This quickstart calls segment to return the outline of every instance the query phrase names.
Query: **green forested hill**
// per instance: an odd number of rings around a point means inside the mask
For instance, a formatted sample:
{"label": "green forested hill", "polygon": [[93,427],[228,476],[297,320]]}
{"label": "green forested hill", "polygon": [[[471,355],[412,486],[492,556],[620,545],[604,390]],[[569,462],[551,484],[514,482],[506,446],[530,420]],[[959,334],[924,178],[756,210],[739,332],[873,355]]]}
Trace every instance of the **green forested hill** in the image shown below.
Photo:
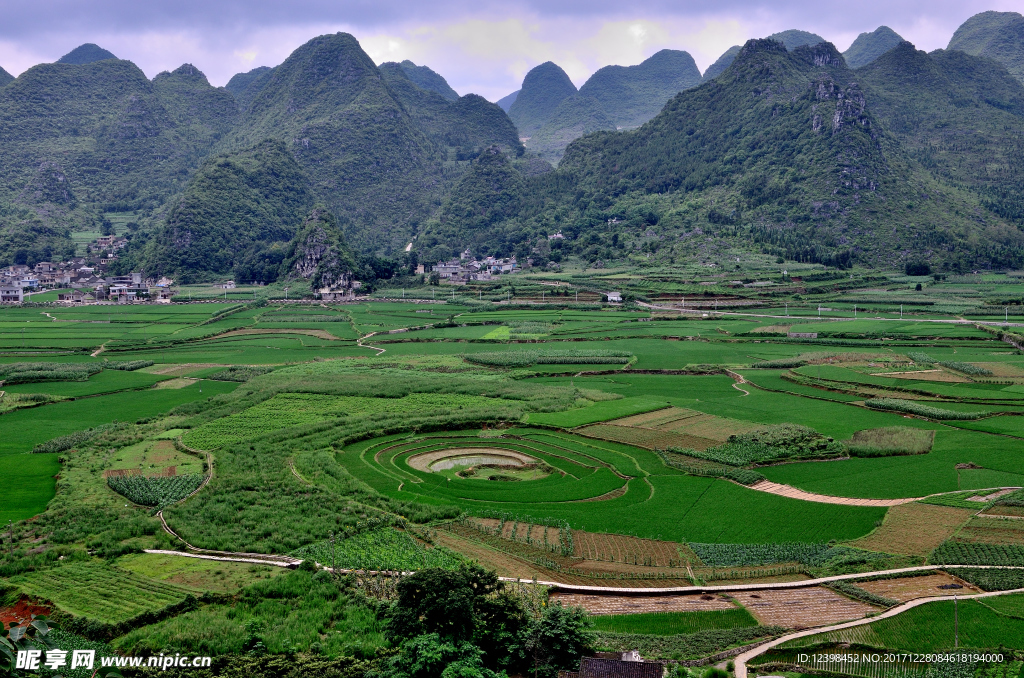
{"label": "green forested hill", "polygon": [[454,91],[443,77],[428,67],[417,65],[409,60],[404,60],[399,65],[409,79],[422,89],[435,92],[451,102],[459,98],[458,93]]}
{"label": "green forested hill", "polygon": [[346,243],[336,218],[324,206],[316,206],[304,221],[289,246],[288,251],[280,269],[280,276],[301,278],[309,281],[312,289],[331,288],[350,282],[357,269],[356,259]]}
{"label": "green forested hill", "polygon": [[421,253],[421,261],[432,262],[450,257],[468,247],[478,254],[497,254],[510,253],[515,247],[515,240],[519,234],[514,220],[520,211],[525,185],[524,177],[497,146],[483,151],[455,186],[442,207],[439,218],[428,223],[417,243],[417,251]]}
{"label": "green forested hill", "polygon": [[[199,70],[187,65],[149,81],[132,62],[110,59],[82,65],[44,64],[31,68],[0,91],[0,201],[23,216],[3,226],[25,252],[41,252],[47,247],[64,247],[53,240],[55,234],[75,230],[95,230],[101,210],[156,209],[172,195],[182,190],[190,174],[237,118],[236,105],[228,92],[211,87]],[[34,188],[42,175],[59,174],[68,194],[76,197],[73,203],[54,203]],[[0,260],[13,255],[12,250],[0,251]]]}
{"label": "green forested hill", "polygon": [[2,87],[14,80],[14,77],[10,75],[7,71],[0,67],[0,87]]}
{"label": "green forested hill", "polygon": [[704,80],[708,80],[716,77],[726,70],[731,64],[739,53],[742,47],[738,45],[734,45],[727,50],[710,66],[706,70],[703,75]]}
{"label": "green forested hill", "polygon": [[11,198],[19,193],[42,162],[51,162],[61,166],[80,201],[130,206],[155,205],[184,186],[189,171],[212,148],[213,143],[235,122],[236,106],[228,93],[210,86],[203,75],[189,65],[158,77],[152,83],[131,61],[107,60],[85,65],[45,64],[31,68],[0,91],[0,139],[5,151],[0,158],[0,196]]}
{"label": "green forested hill", "polygon": [[78,65],[83,65],[105,60],[110,59],[118,59],[114,54],[92,43],[86,43],[76,48],[59,59],[56,63]]}
{"label": "green forested hill", "polygon": [[[518,216],[498,227],[505,234],[515,223],[522,248],[551,229],[553,213],[581,244],[593,242],[594,259],[615,254],[606,246],[618,242],[623,226],[673,235],[682,251],[713,252],[719,245],[764,247],[792,258],[844,265],[856,260],[878,265],[899,266],[909,258],[924,258],[936,265],[961,270],[985,260],[1011,266],[1021,261],[1023,238],[1015,225],[986,209],[978,192],[929,171],[884,124],[891,114],[880,93],[859,84],[864,68],[854,76],[832,44],[823,43],[790,51],[774,40],[749,40],[728,70],[717,78],[673,98],[656,118],[632,133],[601,132],[573,141],[557,171],[527,180]],[[917,54],[910,60],[892,52],[867,70],[894,63],[911,70]],[[990,107],[1016,106],[1008,88]],[[920,105],[934,106],[958,96],[942,94]],[[923,80],[912,96],[925,96],[929,84]],[[979,95],[963,92],[964,103]]]}
{"label": "green forested hill", "polygon": [[1020,81],[1024,83],[1024,17],[1020,13],[987,11],[973,16],[958,28],[946,49],[962,51],[972,55],[989,57],[1001,63]]}
{"label": "green forested hill", "polygon": [[245,110],[251,101],[267,82],[273,69],[265,66],[261,66],[244,73],[238,73],[229,80],[225,87],[236,99],[241,110]]}
{"label": "green forested hill", "polygon": [[296,50],[273,71],[221,148],[228,150],[242,149],[266,139],[282,139],[312,182],[313,190],[347,226],[345,235],[356,247],[381,252],[399,251],[409,242],[415,229],[438,208],[445,182],[443,167],[450,150],[437,142],[441,138],[460,143],[511,143],[507,124],[499,108],[475,96],[450,103],[437,94],[416,88],[407,77],[403,79],[418,95],[400,95],[351,35],[341,33],[317,37]]}
{"label": "green forested hill", "polygon": [[[686,52],[666,49],[660,51],[637,66],[607,66],[594,73],[576,94],[563,84],[568,82],[544,64],[546,77],[556,84],[562,83],[561,90],[550,84],[545,91],[566,93],[555,108],[524,123],[531,125],[542,119],[540,126],[530,127],[526,147],[550,162],[557,163],[569,142],[585,134],[597,131],[635,128],[655,116],[670,98],[679,92],[700,84],[702,77],[692,57]],[[529,86],[524,79],[524,90],[528,96],[536,96],[536,90],[545,82],[528,74]],[[513,120],[522,115],[516,108]],[[528,134],[520,124],[521,133]]]}
{"label": "green forested hill", "polygon": [[902,147],[925,168],[951,184],[969,187],[980,195],[987,208],[1005,218],[1024,225],[1024,86],[995,61],[957,51],[939,50],[930,54],[915,50],[912,44],[904,42],[856,73],[875,113],[886,130],[898,138]]}
{"label": "green forested hill", "polygon": [[233,277],[241,280],[274,281],[288,252],[288,246],[314,202],[309,179],[297,163],[284,142],[268,140],[246,150],[216,157],[206,161],[189,183],[187,190],[172,204],[166,224],[159,228],[145,244],[134,242],[126,259],[146,270],[175,275],[181,281],[201,279],[204,273]]}
{"label": "green forested hill", "polygon": [[473,155],[483,147],[496,144],[506,149],[521,153],[522,147],[513,124],[499,107],[474,94],[450,100],[434,91],[422,88],[408,78],[406,69],[395,63],[384,63],[379,68],[380,73],[387,85],[391,94],[410,116],[419,130],[423,132],[433,144],[442,160],[468,157]]}
{"label": "green forested hill", "polygon": [[[143,266],[149,271],[174,274],[180,281],[216,274],[244,281],[277,279],[297,228],[317,200],[325,204],[320,213],[332,212],[331,223],[364,250],[390,253],[404,247],[420,223],[435,213],[445,193],[482,148],[495,146],[514,155],[523,153],[516,130],[502,109],[478,96],[468,95],[452,101],[414,84],[399,63],[376,67],[351,36],[342,33],[315,39],[297,50],[280,66],[234,77],[234,96],[249,102],[219,146],[225,154],[205,163],[179,198],[174,199],[166,221],[145,244],[134,245],[122,265]],[[178,95],[179,109],[186,110],[186,96]],[[159,76],[153,86],[167,87]]]}
{"label": "green forested hill", "polygon": [[702,80],[701,74],[690,54],[684,51],[664,49],[658,52],[638,65],[626,67],[620,66],[607,66],[595,72],[580,89],[580,95],[594,98],[599,104],[601,109],[620,127],[626,128],[639,126],[656,115],[668,100],[679,92],[699,85]]}
{"label": "green forested hill", "polygon": [[577,89],[563,69],[551,62],[546,62],[528,71],[517,96],[508,109],[508,114],[522,136],[528,137],[548,122],[560,104],[566,99],[576,94]]}
{"label": "green forested hill", "polygon": [[868,33],[861,33],[843,54],[847,64],[851,68],[859,68],[872,62],[901,43],[904,39],[887,26],[880,26],[875,31]]}
{"label": "green forested hill", "polygon": [[[796,29],[791,29],[768,36],[766,39],[778,41],[791,51],[801,46],[810,46],[826,41],[822,37],[816,34]],[[742,46],[736,45],[725,51],[704,73],[704,79],[715,78],[727,69],[740,52]]]}

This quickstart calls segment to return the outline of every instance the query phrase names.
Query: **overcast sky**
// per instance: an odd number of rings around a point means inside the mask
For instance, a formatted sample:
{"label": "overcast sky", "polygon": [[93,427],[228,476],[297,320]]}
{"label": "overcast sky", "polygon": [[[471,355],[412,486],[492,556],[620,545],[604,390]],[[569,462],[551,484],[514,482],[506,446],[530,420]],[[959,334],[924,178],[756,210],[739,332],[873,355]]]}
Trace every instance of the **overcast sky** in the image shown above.
{"label": "overcast sky", "polygon": [[2,0],[0,16],[0,65],[15,76],[37,63],[54,61],[79,44],[93,42],[138,65],[150,76],[188,62],[200,68],[214,85],[224,85],[233,73],[281,63],[292,50],[316,35],[341,31],[351,32],[376,62],[410,59],[439,71],[459,94],[474,92],[495,100],[517,89],[528,69],[549,59],[560,64],[578,86],[595,70],[608,64],[633,65],[663,48],[687,50],[704,71],[728,46],[790,28],[815,31],[844,51],[858,34],[886,24],[922,49],[944,48],[957,27],[972,15],[985,10],[1021,11],[1024,0],[865,0],[841,2],[798,0],[661,0],[633,3],[618,0],[333,0],[150,0]]}

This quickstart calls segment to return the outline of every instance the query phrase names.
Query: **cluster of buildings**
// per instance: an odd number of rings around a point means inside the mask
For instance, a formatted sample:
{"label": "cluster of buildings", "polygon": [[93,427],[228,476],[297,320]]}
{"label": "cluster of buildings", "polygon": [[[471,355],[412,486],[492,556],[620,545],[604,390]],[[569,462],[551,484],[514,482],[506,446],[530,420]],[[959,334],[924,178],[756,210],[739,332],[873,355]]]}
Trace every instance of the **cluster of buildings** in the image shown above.
{"label": "cluster of buildings", "polygon": [[88,253],[99,259],[101,265],[105,265],[115,259],[118,251],[124,248],[129,243],[126,238],[115,235],[108,235],[99,237],[87,246]]}
{"label": "cluster of buildings", "polygon": [[[439,262],[431,268],[440,278],[456,284],[471,281],[482,281],[491,280],[493,276],[514,273],[521,270],[514,256],[510,258],[496,258],[490,256],[478,261],[468,249],[461,254],[460,258]],[[417,273],[424,273],[422,269]]]}
{"label": "cluster of buildings", "polygon": [[169,301],[171,281],[165,278],[158,281],[144,279],[143,273],[135,272],[121,276],[104,276],[105,263],[89,264],[85,258],[75,258],[65,262],[40,262],[31,267],[26,265],[12,265],[0,270],[0,303],[21,303],[31,299],[32,294],[52,290],[64,290],[58,294],[58,301],[69,303],[130,303],[138,301]]}

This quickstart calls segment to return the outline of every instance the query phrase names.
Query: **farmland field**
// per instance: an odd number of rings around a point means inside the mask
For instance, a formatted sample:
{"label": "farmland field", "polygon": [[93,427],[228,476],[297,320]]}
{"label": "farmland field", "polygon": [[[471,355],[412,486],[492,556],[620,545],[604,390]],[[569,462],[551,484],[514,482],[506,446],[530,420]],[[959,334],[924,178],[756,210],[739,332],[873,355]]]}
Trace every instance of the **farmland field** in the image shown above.
{"label": "farmland field", "polygon": [[599,631],[661,635],[671,635],[693,633],[710,629],[722,629],[754,626],[758,623],[745,609],[733,609],[724,611],[661,613],[646,613],[623,615],[598,615],[594,616],[595,628]]}
{"label": "farmland field", "polygon": [[12,577],[9,581],[27,594],[55,602],[61,609],[73,614],[90,617],[109,623],[121,622],[148,611],[155,611],[166,606],[183,600],[187,592],[179,587],[155,582],[130,572],[99,564],[87,563],[76,563],[41,572]]}
{"label": "farmland field", "polygon": [[[378,661],[386,641],[377,611],[394,599],[396,578],[365,574],[332,578],[314,565],[361,571],[443,571],[450,576],[471,561],[505,575],[575,586],[628,588],[630,596],[558,591],[528,593],[542,602],[583,606],[607,647],[628,642],[663,657],[735,647],[791,629],[862,618],[882,609],[876,596],[909,599],[961,581],[935,571],[903,579],[863,580],[857,595],[809,584],[794,589],[741,588],[934,563],[1024,565],[1020,506],[997,501],[1024,484],[1024,358],[997,335],[972,324],[933,323],[960,311],[929,310],[903,321],[891,310],[870,319],[818,321],[814,303],[853,318],[840,289],[788,307],[739,287],[728,312],[712,311],[720,287],[600,273],[545,274],[563,283],[636,286],[652,304],[600,305],[594,290],[581,290],[580,305],[553,305],[551,288],[524,274],[523,304],[495,302],[512,291],[495,282],[495,301],[473,289],[423,286],[375,290],[373,297],[346,304],[284,302],[251,287],[223,302],[140,306],[26,306],[0,309],[0,364],[47,363],[46,368],[7,367],[37,377],[0,387],[13,406],[0,414],[0,474],[8,481],[0,514],[4,530],[0,583],[52,605],[59,613],[110,624],[173,608],[167,617],[104,639],[121,651],[196,652],[303,656]],[[937,602],[828,640],[896,649],[944,649],[947,608]],[[961,603],[961,638],[1024,650],[1017,598]],[[198,549],[310,561],[296,572],[266,565],[180,557],[186,543]],[[658,300],[659,291],[695,299],[708,289],[708,305],[695,313]],[[814,502],[756,489],[763,479],[807,493]],[[639,590],[690,585],[720,590],[652,595]],[[155,364],[132,371],[112,369],[121,360]],[[213,298],[216,288],[197,284],[183,292]],[[207,591],[191,610],[172,606]],[[789,332],[820,332],[818,339],[787,336]]]}
{"label": "farmland field", "polygon": [[[952,650],[954,646],[954,604],[950,602],[933,602],[913,608],[894,617],[870,624],[793,641],[793,646],[800,647],[824,641],[833,642],[855,642],[875,647],[890,648],[912,652],[935,652]],[[993,605],[985,601],[961,601],[958,606],[958,630],[960,647],[975,648],[1021,647],[1024,643],[1024,618],[1001,613],[1000,609],[1016,610],[1017,601],[1010,597]]]}

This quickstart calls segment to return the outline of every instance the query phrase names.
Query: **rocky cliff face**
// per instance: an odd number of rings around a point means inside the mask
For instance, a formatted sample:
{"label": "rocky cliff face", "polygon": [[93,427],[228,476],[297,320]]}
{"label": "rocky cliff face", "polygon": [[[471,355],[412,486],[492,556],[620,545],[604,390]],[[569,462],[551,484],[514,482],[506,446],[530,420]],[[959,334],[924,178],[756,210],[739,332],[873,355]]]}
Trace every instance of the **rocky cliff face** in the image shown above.
{"label": "rocky cliff face", "polygon": [[28,183],[19,196],[19,202],[26,205],[41,205],[50,204],[73,208],[77,202],[66,175],[58,164],[51,162],[42,162],[34,177]]}
{"label": "rocky cliff face", "polygon": [[285,274],[300,277],[309,281],[313,290],[327,289],[334,291],[344,289],[351,289],[354,279],[355,260],[344,241],[336,219],[326,208],[318,206],[310,213],[293,242],[292,250],[285,263]]}

